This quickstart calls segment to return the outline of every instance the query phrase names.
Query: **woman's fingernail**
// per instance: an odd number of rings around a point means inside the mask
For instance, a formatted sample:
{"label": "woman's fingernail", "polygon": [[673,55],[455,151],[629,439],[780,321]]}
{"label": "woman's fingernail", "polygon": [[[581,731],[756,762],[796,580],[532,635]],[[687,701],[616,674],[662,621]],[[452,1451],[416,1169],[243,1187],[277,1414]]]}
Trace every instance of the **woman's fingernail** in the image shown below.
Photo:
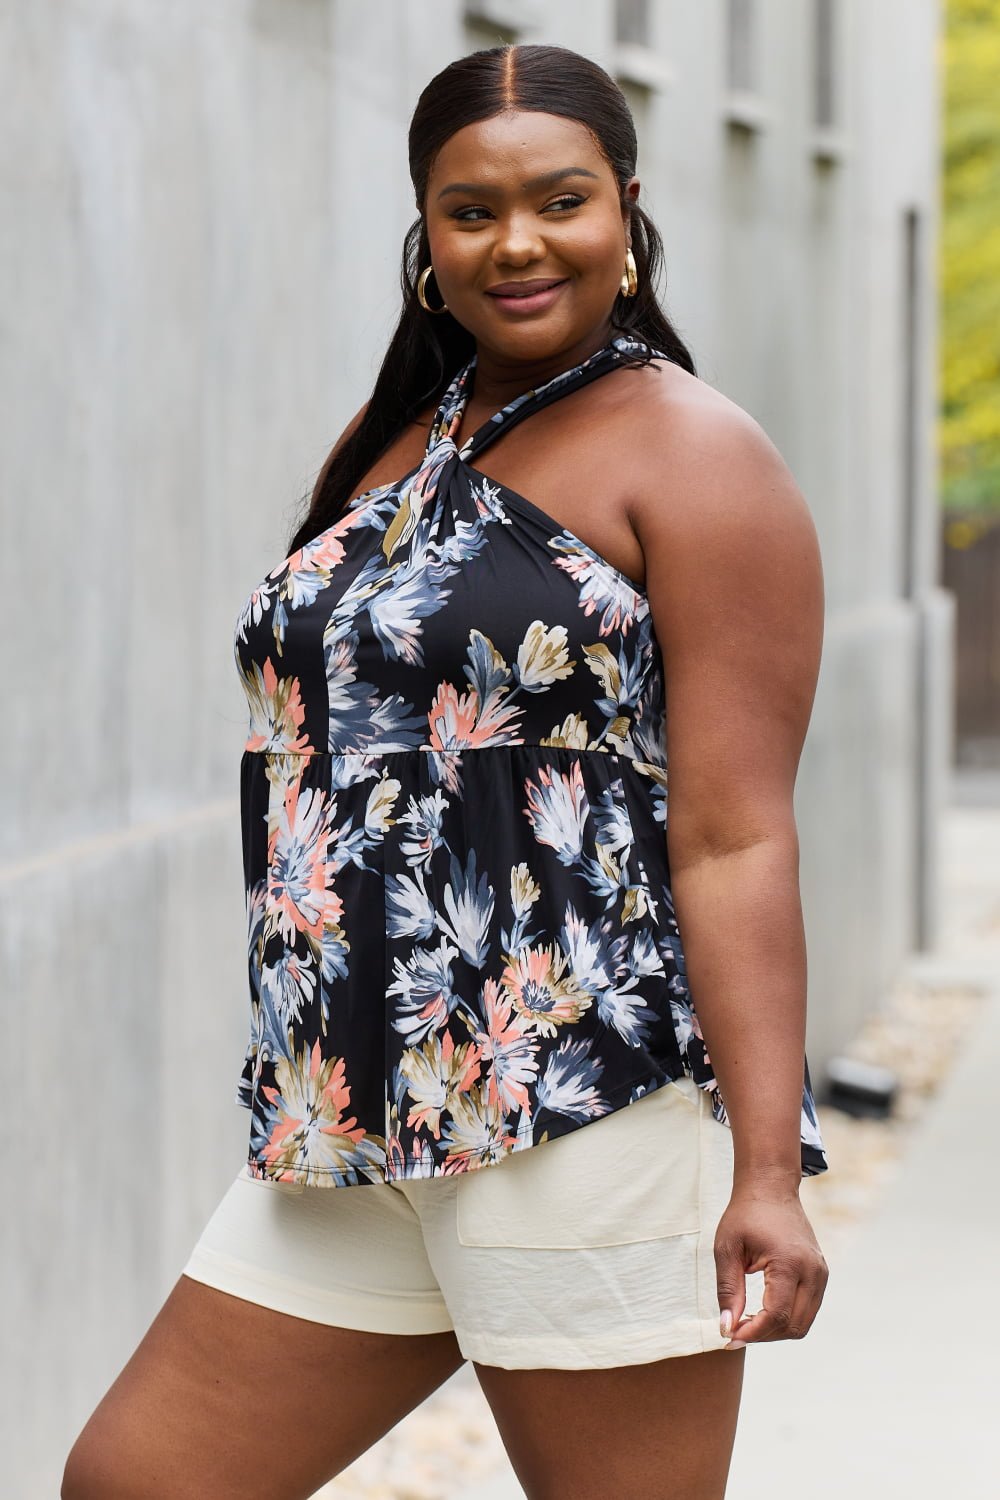
{"label": "woman's fingernail", "polygon": [[720,1329],[722,1337],[728,1337],[730,1333],[732,1325],[732,1314],[731,1310],[727,1309],[722,1312],[720,1320]]}

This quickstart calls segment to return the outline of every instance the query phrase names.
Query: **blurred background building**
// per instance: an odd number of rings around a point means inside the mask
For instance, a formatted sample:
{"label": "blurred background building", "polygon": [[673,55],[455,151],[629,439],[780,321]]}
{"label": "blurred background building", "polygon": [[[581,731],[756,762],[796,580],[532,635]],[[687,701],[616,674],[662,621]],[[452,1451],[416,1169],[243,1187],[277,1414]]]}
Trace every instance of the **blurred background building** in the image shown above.
{"label": "blurred background building", "polygon": [[[69,1443],[168,1291],[202,1223],[244,1154],[247,1118],[233,1100],[248,1025],[237,779],[246,718],[230,642],[246,591],[281,557],[292,521],[332,442],[369,391],[396,314],[402,236],[416,213],[405,160],[407,122],[421,87],[455,56],[505,40],[557,41],[595,58],[620,80],[637,118],[643,200],[667,242],[666,304],[706,378],[754,414],[785,456],[816,517],[825,562],[828,614],[823,670],[796,793],[810,966],[810,1058],[816,1084],[911,951],[935,940],[938,820],[953,752],[953,598],[937,584],[935,249],[938,232],[938,8],[934,0],[380,0],[224,0],[148,5],[132,0],[0,0],[0,89],[5,117],[0,199],[3,582],[13,719],[4,737],[0,928],[13,1154],[0,1231],[8,1287],[2,1442],[12,1495],[54,1495]],[[949,452],[961,507],[981,501],[962,482],[970,439],[959,432]]]}
{"label": "blurred background building", "polygon": [[943,148],[943,215],[941,249],[941,403],[940,436],[944,584],[954,592],[957,606],[956,697],[957,761],[964,771],[995,772],[1000,766],[1000,0],[947,0],[947,25],[942,43],[947,104]]}

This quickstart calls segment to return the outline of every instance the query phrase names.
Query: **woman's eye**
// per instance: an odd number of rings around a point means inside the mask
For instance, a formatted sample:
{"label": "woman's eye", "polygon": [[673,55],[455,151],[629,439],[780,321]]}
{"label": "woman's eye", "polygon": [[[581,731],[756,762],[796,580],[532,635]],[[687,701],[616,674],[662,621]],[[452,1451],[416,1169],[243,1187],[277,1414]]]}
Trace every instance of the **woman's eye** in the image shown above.
{"label": "woman's eye", "polygon": [[[546,212],[550,209],[556,209],[563,211],[575,208],[582,204],[585,200],[581,195],[565,195],[547,204],[542,211]],[[461,222],[479,222],[466,216],[490,213],[488,209],[476,206],[458,211],[452,216]]]}

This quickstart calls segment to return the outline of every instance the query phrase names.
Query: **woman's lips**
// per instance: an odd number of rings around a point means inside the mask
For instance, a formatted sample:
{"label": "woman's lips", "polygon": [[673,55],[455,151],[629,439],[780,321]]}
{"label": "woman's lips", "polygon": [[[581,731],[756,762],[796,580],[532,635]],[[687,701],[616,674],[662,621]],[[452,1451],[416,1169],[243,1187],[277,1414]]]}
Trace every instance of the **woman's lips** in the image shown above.
{"label": "woman's lips", "polygon": [[518,315],[523,315],[545,310],[556,301],[567,282],[563,280],[543,290],[525,295],[509,295],[494,293],[487,293],[501,310]]}

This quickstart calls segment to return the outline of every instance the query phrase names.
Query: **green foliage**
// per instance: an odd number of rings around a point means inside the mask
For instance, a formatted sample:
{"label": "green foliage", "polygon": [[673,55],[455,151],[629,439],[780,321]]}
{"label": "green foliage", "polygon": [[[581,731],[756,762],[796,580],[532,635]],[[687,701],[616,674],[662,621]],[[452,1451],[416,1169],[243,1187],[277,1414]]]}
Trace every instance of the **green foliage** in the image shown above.
{"label": "green foliage", "polygon": [[940,270],[941,294],[941,409],[939,430],[943,503],[948,507],[1000,507],[1000,0],[947,0],[943,50],[944,114],[943,213]]}

